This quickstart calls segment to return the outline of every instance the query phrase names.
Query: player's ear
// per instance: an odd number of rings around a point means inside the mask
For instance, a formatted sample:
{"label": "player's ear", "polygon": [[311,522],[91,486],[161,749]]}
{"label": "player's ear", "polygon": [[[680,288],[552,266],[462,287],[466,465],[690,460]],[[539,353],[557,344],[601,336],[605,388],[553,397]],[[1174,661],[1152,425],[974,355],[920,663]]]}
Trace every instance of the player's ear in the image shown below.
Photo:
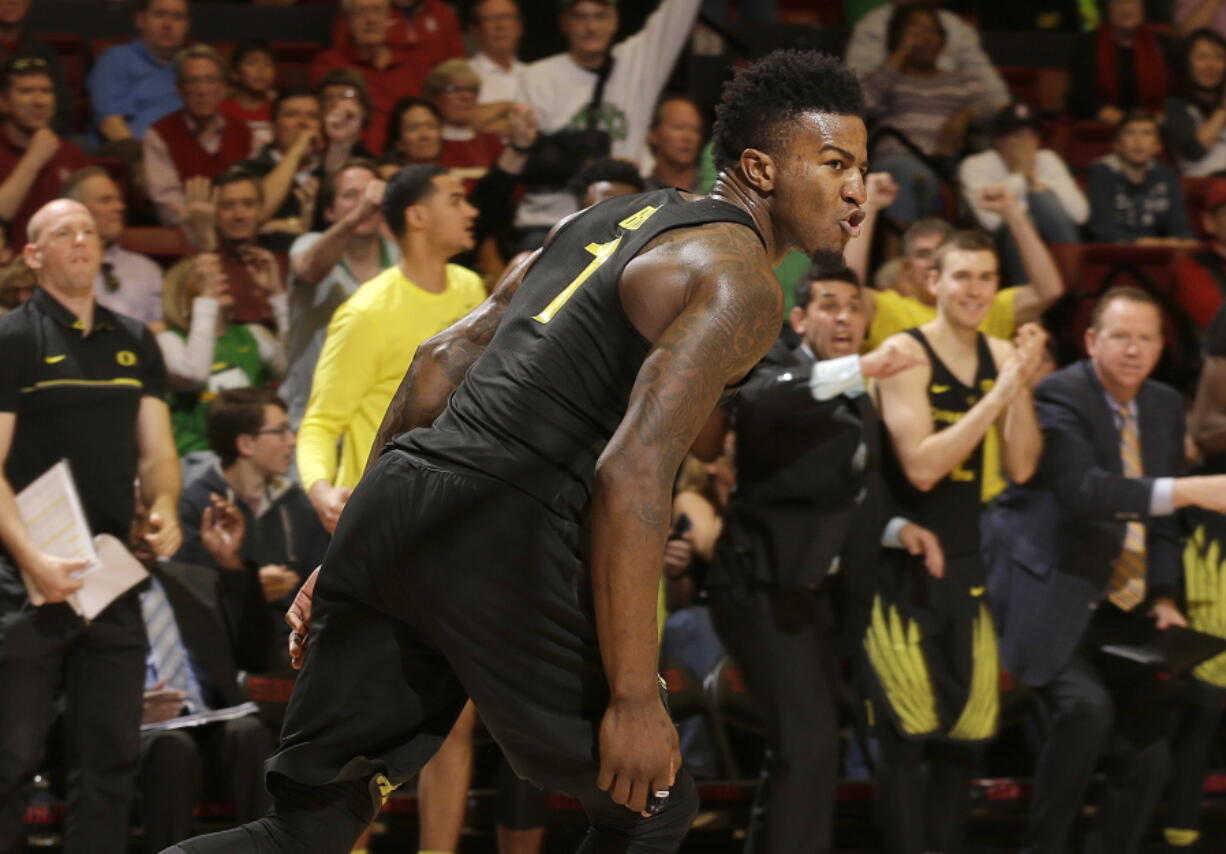
{"label": "player's ear", "polygon": [[41,269],[42,265],[42,254],[41,249],[35,244],[29,241],[22,250],[22,254],[26,264],[30,269],[35,270]]}
{"label": "player's ear", "polygon": [[752,148],[747,148],[741,153],[740,166],[742,171],[750,185],[764,194],[772,192],[777,178],[778,170],[778,164],[772,156],[760,150]]}
{"label": "player's ear", "polygon": [[791,328],[799,335],[803,335],[805,331],[805,310],[798,306],[794,306],[791,310],[789,317]]}

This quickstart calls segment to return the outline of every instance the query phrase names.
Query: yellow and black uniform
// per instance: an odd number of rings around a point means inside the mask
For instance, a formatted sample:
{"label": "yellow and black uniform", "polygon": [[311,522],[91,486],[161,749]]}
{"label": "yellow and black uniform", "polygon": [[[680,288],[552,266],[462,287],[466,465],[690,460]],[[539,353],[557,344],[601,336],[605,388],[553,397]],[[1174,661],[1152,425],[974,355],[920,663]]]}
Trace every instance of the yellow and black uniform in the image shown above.
{"label": "yellow and black uniform", "polygon": [[433,425],[397,437],[357,486],[338,524],[315,589],[312,639],[286,715],[281,746],[267,764],[276,810],[256,824],[182,844],[192,854],[262,850],[266,840],[282,851],[307,851],[297,834],[310,833],[311,852],[346,851],[386,789],[410,779],[440,744],[469,696],[517,774],[543,787],[578,796],[593,824],[583,850],[675,851],[698,805],[692,780],[683,769],[661,812],[645,822],[597,789],[597,732],[608,698],[579,536],[594,480],[596,460],[623,418],[636,377],[651,346],[622,308],[620,278],[624,266],[663,232],[725,221],[753,228],[752,219],[738,207],[712,199],[689,201],[670,189],[604,201],[566,222],[525,275],[487,349],[452,395],[446,410]]}
{"label": "yellow and black uniform", "polygon": [[[15,850],[24,844],[24,793],[37,767],[61,676],[67,701],[65,738],[74,746],[74,765],[89,771],[69,776],[72,817],[64,841],[69,849],[108,852],[126,851],[129,808],[134,789],[146,644],[138,597],[134,593],[122,597],[86,625],[66,603],[31,607],[19,571],[0,548],[0,719],[7,723],[0,727],[0,850]],[[143,396],[164,396],[165,374],[159,348],[142,323],[97,306],[88,332],[75,315],[41,288],[28,302],[0,318],[0,411],[16,415],[4,476],[17,492],[63,458],[69,461],[87,519],[94,533],[109,533],[126,541],[132,523],[133,489],[138,463],[137,419]]]}
{"label": "yellow and black uniform", "polygon": [[[859,644],[858,682],[864,698],[864,710],[880,738],[882,754],[878,769],[879,817],[890,852],[954,850],[960,845],[969,804],[969,790],[978,752],[972,748],[996,734],[999,708],[998,657],[994,625],[985,600],[986,574],[980,551],[979,515],[984,449],[983,443],[929,491],[923,492],[911,485],[894,453],[886,454],[885,475],[901,515],[935,532],[945,553],[945,576],[933,579],[920,559],[903,552],[891,553],[876,570],[869,603],[856,609],[868,619]],[[907,331],[923,346],[932,368],[928,394],[935,431],[956,423],[993,387],[998,373],[985,334],[977,334],[977,367],[971,387],[964,384],[944,365],[919,328]],[[925,783],[924,764],[930,771]]]}
{"label": "yellow and black uniform", "polygon": [[307,489],[319,479],[341,487],[354,487],[362,474],[381,420],[419,345],[463,317],[486,297],[482,280],[475,272],[451,263],[446,268],[446,288],[437,294],[420,288],[406,277],[398,265],[392,266],[360,287],[333,315],[313,377],[306,411],[298,431],[297,462],[301,481]]}

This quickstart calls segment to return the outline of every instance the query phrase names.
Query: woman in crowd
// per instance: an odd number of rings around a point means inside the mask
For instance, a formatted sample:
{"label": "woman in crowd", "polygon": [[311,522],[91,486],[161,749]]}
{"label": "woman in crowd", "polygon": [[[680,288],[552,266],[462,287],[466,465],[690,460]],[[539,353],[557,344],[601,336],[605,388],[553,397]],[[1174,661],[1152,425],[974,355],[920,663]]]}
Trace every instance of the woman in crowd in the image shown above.
{"label": "woman in crowd", "polygon": [[155,336],[164,357],[171,393],[170,405],[176,448],[183,462],[183,481],[185,485],[215,461],[206,436],[207,404],[223,389],[265,385],[285,372],[284,334],[288,326],[288,303],[273,255],[253,247],[250,269],[264,280],[276,321],[277,335],[257,323],[231,323],[229,313],[233,300],[218,256],[208,252],[183,261],[169,271],[164,281],[163,300],[167,328]]}
{"label": "woman in crowd", "polygon": [[425,96],[433,102],[440,114],[442,143],[440,163],[464,181],[466,190],[470,191],[498,157],[503,147],[501,139],[494,134],[479,131],[476,127],[477,97],[481,82],[480,76],[465,59],[453,59],[436,66],[426,78],[423,88]]}
{"label": "woman in crowd", "polygon": [[1187,38],[1180,68],[1176,92],[1165,101],[1165,129],[1182,175],[1189,177],[1207,176],[1226,170],[1226,39],[1210,29],[1199,29]]}

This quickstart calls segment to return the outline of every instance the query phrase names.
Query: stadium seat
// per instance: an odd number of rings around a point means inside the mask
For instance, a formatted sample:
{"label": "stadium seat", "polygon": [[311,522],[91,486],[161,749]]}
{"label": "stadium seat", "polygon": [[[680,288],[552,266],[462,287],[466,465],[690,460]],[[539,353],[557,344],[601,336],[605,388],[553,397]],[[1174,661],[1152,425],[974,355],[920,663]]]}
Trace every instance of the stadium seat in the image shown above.
{"label": "stadium seat", "polygon": [[120,238],[120,245],[132,252],[148,255],[165,267],[173,264],[193,251],[184,231],[178,227],[168,226],[138,226],[125,228]]}

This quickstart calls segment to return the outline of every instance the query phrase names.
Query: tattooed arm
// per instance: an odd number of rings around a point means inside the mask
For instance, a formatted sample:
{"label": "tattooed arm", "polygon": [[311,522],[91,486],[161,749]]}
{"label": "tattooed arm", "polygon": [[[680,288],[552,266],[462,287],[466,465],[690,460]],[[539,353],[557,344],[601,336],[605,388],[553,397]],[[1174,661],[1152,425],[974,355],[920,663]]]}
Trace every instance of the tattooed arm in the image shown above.
{"label": "tattooed arm", "polygon": [[430,424],[444,411],[450,395],[463,379],[468,370],[488,345],[525,274],[541,251],[537,251],[525,256],[507,270],[484,302],[458,322],[420,345],[407,372],[388,407],[372,445],[366,468],[370,468],[388,442],[399,433]]}
{"label": "tattooed arm", "polygon": [[[659,698],[656,598],[671,508],[671,488],[677,469],[726,385],[743,377],[772,345],[779,328],[782,296],[756,236],[740,226],[710,227],[675,253],[661,252],[657,263],[641,254],[623,274],[622,299],[632,319],[654,344],[639,372],[625,416],[599,460],[591,504],[591,573],[599,645],[610,689],[610,701],[601,725],[599,786],[631,810],[642,811],[649,793],[670,787],[680,763],[676,732]],[[663,289],[674,293],[677,306],[661,317],[667,299],[644,309]]]}

